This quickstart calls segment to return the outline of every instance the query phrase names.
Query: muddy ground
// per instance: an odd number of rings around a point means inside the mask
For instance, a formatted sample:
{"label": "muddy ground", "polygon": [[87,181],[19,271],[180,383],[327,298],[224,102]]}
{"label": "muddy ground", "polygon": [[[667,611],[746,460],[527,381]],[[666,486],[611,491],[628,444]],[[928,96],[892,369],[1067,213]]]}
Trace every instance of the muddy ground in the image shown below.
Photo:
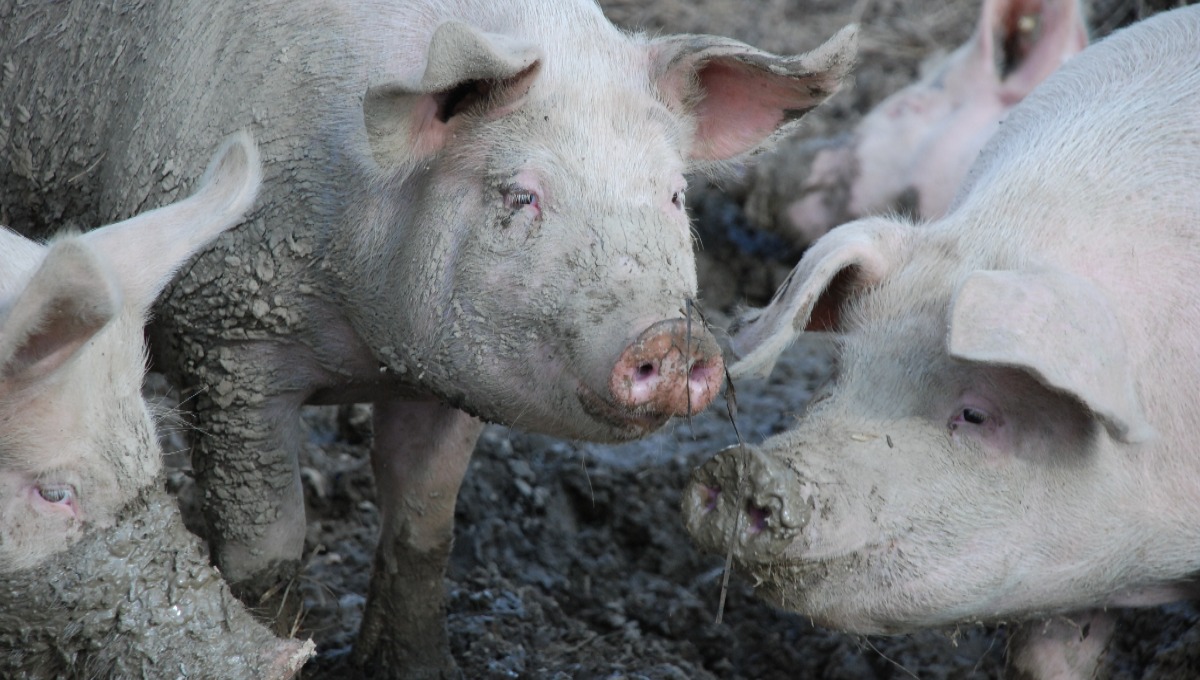
{"label": "muddy ground", "polygon": [[[1005,628],[976,626],[890,638],[844,635],[812,625],[804,617],[779,612],[753,599],[747,583],[735,575],[729,582],[722,622],[715,621],[722,590],[723,558],[694,551],[682,528],[679,496],[691,470],[716,451],[738,439],[721,399],[705,414],[635,444],[608,446],[557,440],[494,426],[484,432],[458,500],[456,544],[446,583],[452,649],[467,678],[748,678],[770,679],[997,678],[1004,672]],[[609,0],[601,4],[619,24],[653,30],[719,32],[780,52],[809,49],[853,18],[863,23],[861,62],[856,83],[816,114],[801,135],[828,135],[847,128],[873,104],[914,77],[922,59],[960,44],[973,28],[978,4],[953,0],[749,0],[745,1]],[[310,680],[357,677],[346,661],[361,615],[378,524],[375,488],[369,471],[370,411],[360,407],[308,409],[306,418],[311,434],[304,470],[310,520],[301,588],[305,609],[296,635],[315,638],[319,653],[301,676]],[[799,255],[770,235],[747,230],[737,202],[712,187],[690,192],[703,245],[700,260],[702,294],[714,321],[739,303],[761,304]],[[1115,678],[1200,678],[1200,611],[1189,604],[1123,614],[1111,655]],[[832,371],[827,343],[819,337],[802,342],[786,355],[769,381],[739,383],[737,430],[750,442],[789,428],[813,391]],[[1099,2],[1092,15],[1102,32],[1154,8],[1135,0]],[[170,487],[192,508],[195,496],[185,456],[175,455]]]}

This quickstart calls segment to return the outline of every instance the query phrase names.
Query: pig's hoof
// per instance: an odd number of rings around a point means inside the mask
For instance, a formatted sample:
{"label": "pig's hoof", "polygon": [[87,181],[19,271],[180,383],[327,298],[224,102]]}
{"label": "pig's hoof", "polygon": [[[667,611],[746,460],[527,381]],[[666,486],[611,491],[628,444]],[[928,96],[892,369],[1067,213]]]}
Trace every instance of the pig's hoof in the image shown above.
{"label": "pig's hoof", "polygon": [[687,531],[701,548],[719,554],[733,553],[734,558],[743,564],[772,561],[792,546],[811,516],[811,503],[792,498],[795,472],[763,456],[750,447],[735,446],[722,451],[693,472],[691,481],[683,500],[683,512]]}
{"label": "pig's hoof", "polygon": [[380,653],[367,656],[355,649],[355,661],[362,673],[362,677],[374,680],[465,680],[465,676],[458,667],[452,656],[433,653],[409,655],[399,655]]}
{"label": "pig's hoof", "polygon": [[302,613],[302,602],[296,578],[299,571],[299,561],[290,560],[276,563],[268,570],[253,577],[230,585],[231,590],[238,599],[242,601],[255,616],[277,635],[286,638],[294,634]]}

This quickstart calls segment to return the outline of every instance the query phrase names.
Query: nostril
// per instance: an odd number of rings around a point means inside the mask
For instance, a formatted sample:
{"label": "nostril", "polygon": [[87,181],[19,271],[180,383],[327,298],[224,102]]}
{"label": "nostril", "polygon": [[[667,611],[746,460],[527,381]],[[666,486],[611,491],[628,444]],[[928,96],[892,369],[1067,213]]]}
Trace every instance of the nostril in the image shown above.
{"label": "nostril", "polygon": [[642,364],[636,369],[635,376],[638,381],[645,381],[650,379],[657,375],[657,367],[652,363],[647,362]]}
{"label": "nostril", "polygon": [[699,360],[690,365],[688,377],[690,383],[707,383],[711,378],[716,368],[711,361],[705,360]]}
{"label": "nostril", "polygon": [[704,489],[705,511],[710,512],[715,510],[717,506],[717,502],[720,496],[722,490],[720,486],[706,486]]}
{"label": "nostril", "polygon": [[756,505],[751,501],[747,501],[746,506],[746,513],[750,521],[750,530],[752,534],[757,534],[767,529],[772,511],[768,508]]}

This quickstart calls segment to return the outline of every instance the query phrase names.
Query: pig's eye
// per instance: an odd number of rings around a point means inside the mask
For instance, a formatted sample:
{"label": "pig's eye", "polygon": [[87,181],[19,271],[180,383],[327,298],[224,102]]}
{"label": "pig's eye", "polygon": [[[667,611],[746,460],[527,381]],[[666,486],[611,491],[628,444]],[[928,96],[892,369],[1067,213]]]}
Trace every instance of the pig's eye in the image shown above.
{"label": "pig's eye", "polygon": [[978,426],[987,423],[991,418],[987,412],[977,408],[969,407],[964,407],[959,411],[950,419],[949,426],[950,430],[956,430],[958,426],[965,423]]}
{"label": "pig's eye", "polygon": [[676,208],[681,210],[684,208],[685,200],[685,190],[680,190],[673,193],[671,200],[673,204]]}
{"label": "pig's eye", "polygon": [[37,489],[39,495],[45,500],[50,503],[57,504],[69,504],[75,495],[74,489],[68,485],[48,485],[46,486],[39,486]]}

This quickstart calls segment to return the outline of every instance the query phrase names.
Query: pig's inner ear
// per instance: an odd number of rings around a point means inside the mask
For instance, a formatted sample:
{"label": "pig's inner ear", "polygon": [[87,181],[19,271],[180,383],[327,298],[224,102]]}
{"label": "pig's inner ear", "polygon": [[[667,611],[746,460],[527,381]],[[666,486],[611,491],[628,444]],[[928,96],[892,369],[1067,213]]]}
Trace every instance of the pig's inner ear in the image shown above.
{"label": "pig's inner ear", "polygon": [[756,150],[773,137],[791,131],[803,116],[834,93],[847,77],[853,65],[857,46],[857,27],[851,26],[844,29],[816,50],[794,57],[779,57],[728,39],[709,36],[677,36],[661,40],[654,45],[654,57],[662,66],[658,84],[667,99],[688,109],[696,120],[696,131],[691,151],[691,159],[699,164],[736,158]]}
{"label": "pig's inner ear", "polygon": [[1070,394],[1091,410],[1114,439],[1128,443],[1142,442],[1153,436],[1153,429],[1143,414],[1122,329],[1103,293],[1087,280],[1061,271],[1042,270],[1034,271],[976,271],[967,276],[952,302],[947,345],[951,356],[961,360],[1022,369],[1049,388]]}
{"label": "pig's inner ear", "polygon": [[370,88],[364,97],[363,114],[371,151],[377,162],[386,167],[418,161],[438,152],[450,138],[449,132],[457,120],[468,114],[500,116],[515,108],[536,80],[540,64],[540,50],[535,46],[500,34],[485,33],[463,23],[452,21],[438,26],[431,39],[425,71],[421,78],[383,83]]}
{"label": "pig's inner ear", "polygon": [[1087,31],[1077,2],[1048,2],[1044,0],[992,0],[985,5],[978,29],[981,47],[991,52],[996,71],[1004,85],[1005,95],[1010,104],[1020,100],[1061,65],[1065,59],[1086,47],[1088,43]]}
{"label": "pig's inner ear", "polygon": [[110,274],[77,239],[56,243],[16,301],[0,328],[0,383],[28,384],[50,375],[74,356],[76,352],[118,314],[121,304],[119,292]]}
{"label": "pig's inner ear", "polygon": [[908,230],[902,224],[880,219],[871,219],[844,225],[819,240],[807,252],[775,294],[766,308],[750,311],[732,331],[731,350],[737,359],[729,369],[730,376],[735,379],[745,375],[767,376],[779,356],[803,331],[842,331],[841,313],[848,301],[861,291],[879,283],[893,267],[893,258],[901,252],[902,235]]}

